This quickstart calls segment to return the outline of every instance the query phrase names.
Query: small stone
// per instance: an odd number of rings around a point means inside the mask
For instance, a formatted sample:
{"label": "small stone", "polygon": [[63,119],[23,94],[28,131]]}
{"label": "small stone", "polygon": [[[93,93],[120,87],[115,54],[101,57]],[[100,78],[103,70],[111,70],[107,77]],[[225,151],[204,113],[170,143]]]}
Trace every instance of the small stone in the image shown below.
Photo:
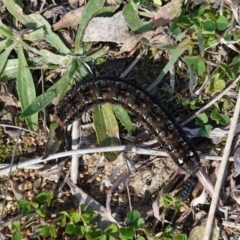
{"label": "small stone", "polygon": [[27,180],[25,181],[18,186],[19,190],[23,191],[32,189],[33,187],[33,186],[32,182],[31,182]]}
{"label": "small stone", "polygon": [[35,188],[39,188],[41,184],[42,180],[43,179],[39,178],[35,180],[34,181],[33,185]]}
{"label": "small stone", "polygon": [[[5,217],[7,214],[7,210],[5,206],[4,208],[3,215],[1,216]],[[0,213],[2,213],[3,208],[3,204],[1,201],[0,203]]]}

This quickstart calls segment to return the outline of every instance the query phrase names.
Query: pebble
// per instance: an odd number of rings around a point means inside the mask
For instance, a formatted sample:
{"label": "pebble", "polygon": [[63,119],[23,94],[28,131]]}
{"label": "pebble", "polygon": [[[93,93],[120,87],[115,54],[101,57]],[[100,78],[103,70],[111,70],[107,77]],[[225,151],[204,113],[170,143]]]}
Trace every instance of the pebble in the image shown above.
{"label": "pebble", "polygon": [[33,185],[31,181],[27,180],[25,181],[18,186],[19,190],[24,191],[29,190],[33,188]]}

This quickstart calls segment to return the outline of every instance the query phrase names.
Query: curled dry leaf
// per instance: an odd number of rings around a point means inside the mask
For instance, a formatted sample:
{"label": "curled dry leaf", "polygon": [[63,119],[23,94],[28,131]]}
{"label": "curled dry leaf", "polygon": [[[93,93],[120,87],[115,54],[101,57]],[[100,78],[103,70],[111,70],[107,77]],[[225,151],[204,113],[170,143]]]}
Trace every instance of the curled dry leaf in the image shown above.
{"label": "curled dry leaf", "polygon": [[154,17],[154,24],[156,27],[161,26],[163,26],[171,22],[172,19],[177,16],[177,15],[181,9],[182,4],[182,0],[172,0],[172,1],[160,8],[159,10]]}
{"label": "curled dry leaf", "polygon": [[74,27],[78,25],[82,16],[83,10],[84,12],[84,7],[82,7],[66,13],[61,19],[61,20],[54,24],[53,25],[53,30],[55,31],[64,28],[70,27]]}

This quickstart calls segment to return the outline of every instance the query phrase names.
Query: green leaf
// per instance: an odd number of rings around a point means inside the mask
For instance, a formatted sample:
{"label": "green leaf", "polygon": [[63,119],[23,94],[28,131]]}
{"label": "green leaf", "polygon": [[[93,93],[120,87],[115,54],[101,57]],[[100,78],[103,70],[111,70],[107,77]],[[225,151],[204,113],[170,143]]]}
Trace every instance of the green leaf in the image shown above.
{"label": "green leaf", "polygon": [[202,58],[203,57],[205,53],[205,49],[204,38],[201,30],[197,29],[197,35],[199,47],[201,54]]}
{"label": "green leaf", "polygon": [[[23,111],[29,107],[32,102],[36,99],[35,85],[34,84],[33,79],[23,52],[23,49],[20,45],[18,48],[18,61],[17,84],[17,91],[21,105],[21,107]],[[36,113],[31,116],[30,116],[25,119],[28,126],[30,130],[36,130],[38,127],[38,114]]]}
{"label": "green leaf", "polygon": [[53,227],[55,226],[49,225],[49,232],[51,236],[55,238],[56,237],[57,237],[56,229]]}
{"label": "green leaf", "polygon": [[203,125],[199,130],[198,134],[200,135],[198,136],[207,137],[208,137],[212,129],[212,126],[208,124],[207,125]]}
{"label": "green leaf", "polygon": [[182,32],[180,27],[175,23],[173,23],[175,22],[171,23],[170,28],[171,33],[176,36],[180,34]]}
{"label": "green leaf", "polygon": [[44,218],[46,216],[45,209],[43,205],[40,205],[40,207],[36,209],[36,213],[40,216]]}
{"label": "green leaf", "polygon": [[108,234],[112,233],[116,233],[118,231],[118,227],[114,224],[113,223],[107,227],[104,231],[104,232]]}
{"label": "green leaf", "polygon": [[8,60],[4,68],[3,67],[3,71],[1,75],[0,73],[0,81],[2,82],[6,82],[10,80],[15,79],[17,76],[18,64],[18,60],[16,59],[12,59]]}
{"label": "green leaf", "polygon": [[22,213],[25,217],[26,216],[31,212],[31,208],[30,204],[25,204],[22,209]]}
{"label": "green leaf", "polygon": [[227,98],[227,99],[224,100],[223,106],[224,110],[232,110],[234,108],[234,104],[232,100]]}
{"label": "green leaf", "polygon": [[50,193],[46,192],[43,192],[41,193],[36,196],[36,200],[39,202],[43,203],[46,202],[49,207],[51,203],[51,199],[53,198],[53,195]]}
{"label": "green leaf", "polygon": [[94,230],[91,230],[86,233],[86,238],[89,240],[99,240],[103,239],[104,234],[102,230],[98,229]]}
{"label": "green leaf", "polygon": [[205,22],[203,27],[205,31],[207,31],[212,32],[216,30],[216,24],[212,21],[207,21]]}
{"label": "green leaf", "polygon": [[133,239],[133,238],[135,234],[134,230],[133,229],[125,228],[120,228],[119,231],[119,235],[121,239]]}
{"label": "green leaf", "polygon": [[226,17],[224,16],[220,16],[217,20],[217,26],[218,30],[222,31],[226,29],[228,25],[228,21]]}
{"label": "green leaf", "polygon": [[204,113],[200,113],[202,114],[198,114],[196,118],[195,124],[199,126],[201,126],[208,122],[208,118],[206,114]]}
{"label": "green leaf", "polygon": [[22,240],[22,235],[20,231],[17,231],[13,233],[12,236],[12,240]]}
{"label": "green leaf", "polygon": [[22,23],[27,26],[28,29],[32,29],[35,30],[43,28],[45,30],[45,34],[44,39],[45,40],[50,43],[53,47],[55,47],[57,51],[63,54],[68,54],[70,51],[65,45],[62,41],[59,36],[52,31],[52,27],[48,22],[41,14],[35,13],[28,15],[24,14],[22,8],[18,5],[12,0],[3,0],[5,6],[12,15]]}
{"label": "green leaf", "polygon": [[209,92],[212,92],[219,91],[224,89],[226,85],[224,80],[222,79],[218,79],[214,77],[210,80],[210,84],[208,88]]}
{"label": "green leaf", "polygon": [[80,219],[80,214],[76,212],[72,213],[70,218],[72,223],[75,224],[79,222],[81,218]]}
{"label": "green leaf", "polygon": [[72,86],[73,78],[72,78],[75,71],[75,61],[73,61],[71,65],[68,68],[68,69],[61,78],[60,80],[47,90],[44,94],[44,102],[43,99],[43,95],[38,96],[32,103],[19,117],[23,119],[41,110],[53,101],[53,99],[60,95],[61,96],[69,90]]}
{"label": "green leaf", "polygon": [[[113,113],[111,105],[107,103],[101,106],[97,105],[97,106],[93,108],[92,118],[93,116],[94,127],[96,134],[99,146],[103,147],[104,146],[115,146],[119,145],[120,142],[118,137],[119,133],[118,123],[117,122],[114,113]],[[117,157],[118,153],[105,153],[104,156],[110,161],[114,161]]]}
{"label": "green leaf", "polygon": [[93,0],[89,0],[84,10],[81,18],[81,22],[80,22],[75,40],[75,54],[82,54],[82,52],[81,45],[85,30],[89,22],[93,17],[96,12],[98,11],[104,6],[105,0],[97,0],[99,1]]}
{"label": "green leaf", "polygon": [[132,30],[137,32],[140,33],[146,32],[152,30],[153,28],[153,21],[151,20],[148,22],[147,23],[142,21],[139,17],[138,14],[138,10],[136,4],[135,4],[131,1],[124,5],[123,12],[124,17],[127,23]]}
{"label": "green leaf", "polygon": [[12,224],[12,230],[20,230],[20,222],[18,221],[14,221]]}
{"label": "green leaf", "polygon": [[37,227],[36,232],[39,232],[42,237],[48,237],[50,234],[49,227],[45,225],[46,226],[41,226]]}
{"label": "green leaf", "polygon": [[30,202],[25,200],[17,200],[17,202],[18,206],[22,208],[23,207],[27,204],[31,203]]}
{"label": "green leaf", "polygon": [[34,208],[38,208],[39,204],[35,202],[29,202],[30,205]]}
{"label": "green leaf", "polygon": [[95,219],[98,215],[93,209],[87,209],[86,212],[85,210],[83,214],[82,212],[82,220],[86,223],[88,223]]}
{"label": "green leaf", "polygon": [[210,115],[211,119],[217,122],[218,124],[225,125],[229,124],[230,121],[229,117],[220,113],[216,110],[213,110]]}
{"label": "green leaf", "polygon": [[72,224],[70,224],[66,226],[65,231],[66,233],[71,235],[72,234],[74,233],[75,226]]}
{"label": "green leaf", "polygon": [[162,70],[158,77],[157,78],[147,89],[147,91],[150,91],[159,84],[164,77],[174,65],[179,58],[183,53],[191,44],[191,40],[190,39],[186,39],[179,44],[177,49],[172,52],[174,53],[171,54],[169,62],[166,65]]}
{"label": "green leaf", "polygon": [[3,53],[0,54],[1,61],[0,62],[0,75],[1,75],[6,65],[9,55],[14,47],[14,44],[12,44],[6,48]]}
{"label": "green leaf", "polygon": [[140,217],[141,217],[140,212],[136,210],[132,210],[128,212],[127,217],[127,218],[129,222],[133,222],[134,221]]}
{"label": "green leaf", "polygon": [[114,112],[117,118],[121,123],[127,130],[129,135],[131,135],[133,130],[132,122],[129,116],[129,115],[125,109],[120,105],[117,105],[113,104],[111,105]]}

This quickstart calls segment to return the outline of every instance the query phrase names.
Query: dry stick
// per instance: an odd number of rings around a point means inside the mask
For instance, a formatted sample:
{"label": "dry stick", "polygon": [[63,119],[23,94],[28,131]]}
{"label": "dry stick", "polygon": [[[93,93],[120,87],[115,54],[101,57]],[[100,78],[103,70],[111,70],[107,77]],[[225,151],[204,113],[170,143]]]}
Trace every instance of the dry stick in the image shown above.
{"label": "dry stick", "polygon": [[23,131],[31,133],[41,137],[44,137],[42,135],[30,130],[17,126],[6,124],[0,124],[0,127],[5,127],[18,129]]}
{"label": "dry stick", "polygon": [[239,115],[240,111],[240,89],[239,91],[236,106],[232,120],[232,121],[229,133],[224,151],[223,157],[219,169],[217,181],[215,186],[214,193],[211,204],[208,216],[205,233],[204,240],[209,240],[210,238],[212,227],[214,217],[219,196],[219,194],[221,187],[224,175],[225,170],[230,152],[231,146]]}
{"label": "dry stick", "polygon": [[10,179],[12,171],[13,164],[15,157],[18,145],[18,142],[21,135],[21,131],[19,131],[16,143],[14,147],[14,149],[12,155],[11,161],[8,174],[6,186],[4,196],[2,211],[0,213],[0,224],[1,224],[4,213],[4,210],[6,202],[6,197],[8,190]]}
{"label": "dry stick", "polygon": [[[73,122],[72,129],[72,150],[76,150],[79,149],[80,141],[80,131],[81,133],[80,119],[78,120]],[[79,159],[80,155],[74,155],[72,156],[71,169],[71,179],[74,184],[77,184],[78,177]]]}
{"label": "dry stick", "polygon": [[[81,149],[63,152],[57,153],[48,157],[47,159],[42,159],[42,157],[37,158],[24,161],[24,162],[13,165],[13,167],[12,171],[13,171],[24,168],[28,168],[37,169],[43,167],[43,165],[36,165],[39,163],[52,160],[54,159],[72,156],[72,155],[87,154],[102,152],[122,151],[127,147],[124,145],[121,146],[105,147],[104,147],[88,149]],[[139,147],[134,148],[130,151],[127,152],[132,152],[136,154],[147,155],[157,156],[162,157],[166,157],[170,156],[166,152],[157,150],[144,149]],[[202,156],[200,153],[200,158],[203,159],[210,160],[219,161],[223,160],[221,156],[214,156],[202,154]],[[9,164],[0,164],[0,176],[7,174],[9,170]],[[228,161],[234,161],[234,157],[230,157]]]}
{"label": "dry stick", "polygon": [[185,126],[186,124],[192,120],[199,114],[204,111],[212,105],[227,93],[230,89],[234,87],[236,83],[240,80],[240,74],[228,87],[217,96],[211,101],[202,108],[195,113],[189,118],[180,124],[181,126]]}

